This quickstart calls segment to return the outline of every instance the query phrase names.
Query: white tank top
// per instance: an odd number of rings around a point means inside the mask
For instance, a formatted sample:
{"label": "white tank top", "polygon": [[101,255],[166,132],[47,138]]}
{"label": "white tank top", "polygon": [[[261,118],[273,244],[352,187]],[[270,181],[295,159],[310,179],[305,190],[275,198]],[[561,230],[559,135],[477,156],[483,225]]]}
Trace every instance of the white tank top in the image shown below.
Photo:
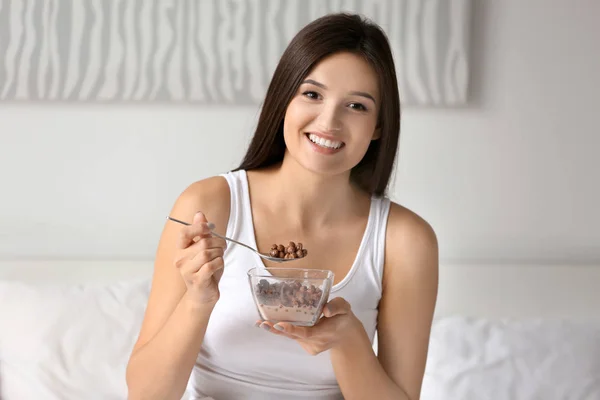
{"label": "white tank top", "polygon": [[[262,400],[279,399],[313,399],[318,400],[343,399],[333,370],[328,351],[315,356],[310,355],[291,339],[273,334],[254,325],[259,318],[252,296],[246,272],[253,267],[264,267],[261,258],[243,247],[229,244],[224,256],[225,268],[219,285],[221,296],[211,315],[202,346],[188,384],[188,393],[194,400],[209,397],[216,400],[243,399]],[[331,289],[330,298],[343,297],[349,302],[355,315],[359,318],[372,342],[375,335],[379,301],[381,297],[386,228],[390,202],[387,198],[372,197],[367,225],[357,255],[348,274]],[[246,171],[240,170],[223,175],[229,184],[231,196],[230,215],[227,228],[227,236],[256,247]]]}

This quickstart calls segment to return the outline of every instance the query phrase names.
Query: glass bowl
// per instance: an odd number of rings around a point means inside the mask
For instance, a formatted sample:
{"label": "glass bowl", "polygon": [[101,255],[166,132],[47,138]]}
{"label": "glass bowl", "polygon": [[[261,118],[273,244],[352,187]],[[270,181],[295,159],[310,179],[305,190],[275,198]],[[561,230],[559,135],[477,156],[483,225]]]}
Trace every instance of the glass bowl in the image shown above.
{"label": "glass bowl", "polygon": [[254,301],[261,319],[272,323],[285,322],[300,326],[312,326],[319,320],[324,306],[328,301],[330,292],[334,279],[334,272],[327,270],[280,268],[251,268],[247,274]]}

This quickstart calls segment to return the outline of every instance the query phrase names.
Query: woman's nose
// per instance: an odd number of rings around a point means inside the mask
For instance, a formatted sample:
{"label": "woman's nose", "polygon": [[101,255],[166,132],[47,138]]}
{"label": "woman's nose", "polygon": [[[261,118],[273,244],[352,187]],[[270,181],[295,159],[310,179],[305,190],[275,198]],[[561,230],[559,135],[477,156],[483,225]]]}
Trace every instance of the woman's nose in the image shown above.
{"label": "woman's nose", "polygon": [[317,124],[319,129],[325,132],[331,132],[340,131],[342,127],[341,120],[340,122],[338,107],[335,105],[325,105],[322,109],[318,117]]}

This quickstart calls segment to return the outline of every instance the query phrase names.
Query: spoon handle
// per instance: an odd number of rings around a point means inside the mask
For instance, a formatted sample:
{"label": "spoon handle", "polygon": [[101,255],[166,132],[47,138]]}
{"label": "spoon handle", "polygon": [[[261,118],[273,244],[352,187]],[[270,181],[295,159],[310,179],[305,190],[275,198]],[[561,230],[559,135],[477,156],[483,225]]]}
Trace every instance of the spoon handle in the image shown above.
{"label": "spoon handle", "polygon": [[[210,223],[209,222],[208,226],[211,230],[212,235],[213,235],[222,239],[233,242],[246,248],[262,256],[262,254],[260,253],[255,249],[243,243],[227,237],[214,232],[214,224]],[[167,219],[188,226],[192,225],[191,224],[168,216]]]}

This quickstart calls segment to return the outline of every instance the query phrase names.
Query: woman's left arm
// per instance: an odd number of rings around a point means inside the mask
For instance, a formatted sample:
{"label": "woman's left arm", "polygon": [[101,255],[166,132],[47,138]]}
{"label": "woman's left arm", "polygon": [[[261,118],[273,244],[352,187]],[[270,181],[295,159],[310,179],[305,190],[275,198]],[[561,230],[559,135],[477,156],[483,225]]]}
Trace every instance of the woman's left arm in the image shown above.
{"label": "woman's left arm", "polygon": [[380,399],[409,400],[419,400],[426,363],[430,333],[437,296],[438,280],[438,248],[436,236],[430,225],[415,214],[393,203],[388,221],[382,296],[379,306],[378,329],[378,355],[376,356],[362,324],[352,312],[349,304],[342,297],[331,300],[324,309],[324,318],[314,327],[300,327],[285,323],[272,324],[268,322],[259,321],[260,326],[274,333],[295,339],[308,352],[313,355],[329,349],[337,381],[346,400],[372,398]]}
{"label": "woman's left arm", "polygon": [[338,382],[346,399],[360,399],[369,398],[415,400],[419,400],[426,362],[430,335],[438,288],[438,248],[436,235],[428,223],[409,211],[392,203],[388,225],[382,298],[379,306],[378,329],[378,357],[376,358],[364,329],[358,329],[353,338],[331,349],[331,357]]}

